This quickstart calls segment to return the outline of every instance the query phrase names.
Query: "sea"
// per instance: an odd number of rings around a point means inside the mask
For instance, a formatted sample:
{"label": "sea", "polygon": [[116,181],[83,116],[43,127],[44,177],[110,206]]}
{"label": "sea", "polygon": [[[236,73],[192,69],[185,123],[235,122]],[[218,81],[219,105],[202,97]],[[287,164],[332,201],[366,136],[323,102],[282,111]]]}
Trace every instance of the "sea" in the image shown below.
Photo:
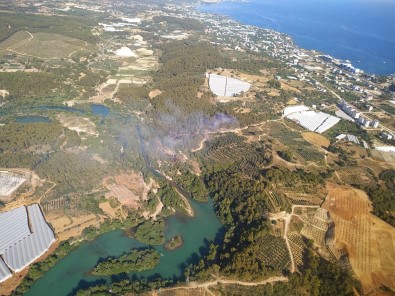
{"label": "sea", "polygon": [[395,74],[395,0],[251,0],[247,2],[224,1],[214,4],[201,4],[198,8],[203,12],[228,16],[244,24],[253,25],[288,34],[299,47],[319,51],[339,59],[349,59],[354,66],[372,74],[383,75]]}

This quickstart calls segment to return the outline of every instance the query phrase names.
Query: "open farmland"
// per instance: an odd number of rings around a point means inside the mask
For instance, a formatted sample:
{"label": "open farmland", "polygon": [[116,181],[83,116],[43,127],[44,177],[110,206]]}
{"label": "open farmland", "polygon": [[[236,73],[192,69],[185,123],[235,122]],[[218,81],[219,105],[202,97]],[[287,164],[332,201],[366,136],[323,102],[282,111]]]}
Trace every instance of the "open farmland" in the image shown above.
{"label": "open farmland", "polygon": [[66,216],[61,212],[54,212],[46,214],[47,221],[51,224],[58,238],[62,241],[71,238],[77,237],[82,234],[82,231],[86,228],[90,226],[98,226],[103,219],[93,214],[79,215],[78,217],[70,216]]}
{"label": "open farmland", "polygon": [[10,52],[23,55],[45,59],[57,59],[70,57],[75,53],[82,50],[93,51],[97,48],[95,46],[84,41],[78,39],[57,34],[38,32],[40,33],[34,33],[19,31],[0,44],[0,49],[9,51]]}
{"label": "open farmland", "polygon": [[352,268],[356,275],[361,281],[364,293],[367,294],[382,285],[395,289],[395,277],[393,271],[395,264],[395,230],[388,224],[371,214],[371,205],[365,192],[348,186],[341,186],[333,184],[328,185],[329,194],[323,206],[329,211],[335,224],[335,237],[336,243],[333,251],[335,254],[342,252],[342,247],[346,248]]}

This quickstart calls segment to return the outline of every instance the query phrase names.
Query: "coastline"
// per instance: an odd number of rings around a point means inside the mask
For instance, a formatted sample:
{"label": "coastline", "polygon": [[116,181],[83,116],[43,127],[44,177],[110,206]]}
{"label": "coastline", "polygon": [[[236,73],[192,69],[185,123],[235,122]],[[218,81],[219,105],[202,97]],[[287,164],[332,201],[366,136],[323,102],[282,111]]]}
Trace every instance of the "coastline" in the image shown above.
{"label": "coastline", "polygon": [[[219,1],[208,3],[201,2],[196,4],[195,9],[199,13],[221,17],[235,21],[244,26],[252,26],[260,29],[271,30],[279,34],[284,34],[292,39],[295,46],[305,50],[319,52],[339,60],[344,60],[351,61],[356,67],[360,68],[367,73],[382,76],[391,76],[395,75],[395,54],[390,54],[386,57],[378,56],[376,61],[372,59],[377,57],[370,53],[368,58],[367,52],[373,50],[369,48],[346,47],[344,44],[338,43],[330,48],[326,48],[328,45],[326,39],[327,32],[323,31],[321,32],[322,39],[317,39],[310,36],[307,28],[305,33],[295,32],[291,32],[284,27],[280,29],[267,25],[267,22],[279,23],[283,22],[280,15],[277,20],[271,17],[270,13],[261,15],[258,5],[257,11],[251,12],[248,9],[255,8],[254,4],[256,1],[247,1],[217,0]],[[363,33],[344,28],[347,34],[351,34],[354,36],[363,35]],[[237,14],[247,2],[248,4],[245,9],[246,13]],[[303,16],[296,16],[302,19],[301,23],[305,26]],[[336,26],[340,25],[333,22],[330,26]],[[366,52],[364,57],[359,56],[362,52]],[[339,40],[346,37],[348,36],[339,36]],[[387,55],[390,51],[389,49],[386,53]],[[381,59],[380,63],[376,62]],[[389,37],[391,44],[391,38]]]}

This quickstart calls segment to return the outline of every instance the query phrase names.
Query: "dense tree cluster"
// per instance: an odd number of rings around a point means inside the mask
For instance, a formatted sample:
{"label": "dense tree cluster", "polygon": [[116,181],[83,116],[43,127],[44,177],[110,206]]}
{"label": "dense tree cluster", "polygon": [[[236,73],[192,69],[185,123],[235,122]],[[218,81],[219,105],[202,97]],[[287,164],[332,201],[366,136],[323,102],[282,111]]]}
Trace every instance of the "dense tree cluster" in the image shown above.
{"label": "dense tree cluster", "polygon": [[174,188],[167,184],[163,183],[162,187],[158,190],[157,194],[161,200],[164,206],[165,206],[170,209],[174,209],[174,210],[182,213],[186,213],[184,201],[182,199],[179,194]]}
{"label": "dense tree cluster", "polygon": [[100,180],[104,175],[105,171],[105,166],[101,165],[97,162],[91,159],[89,156],[81,154],[74,154],[61,152],[57,152],[50,156],[48,160],[37,167],[36,170],[39,175],[57,184],[57,190],[64,193],[72,192],[81,192],[82,190],[86,191],[93,188],[96,181]]}
{"label": "dense tree cluster", "polygon": [[312,251],[310,247],[305,253],[304,258],[304,265],[300,273],[296,273],[289,276],[289,282],[285,283],[279,282],[272,285],[263,285],[250,287],[237,285],[218,285],[213,292],[218,291],[222,295],[232,296],[241,295],[260,295],[265,296],[288,295],[330,296],[334,295],[345,296],[350,296],[354,295],[353,287],[359,288],[359,284],[348,271],[341,268],[336,263],[331,263],[319,258]]}
{"label": "dense tree cluster", "polygon": [[128,253],[127,253],[115,258],[109,258],[97,264],[93,269],[92,274],[98,276],[106,276],[123,273],[127,273],[133,271],[141,271],[151,269],[155,267],[159,263],[160,259],[159,254],[155,250],[151,249],[145,249],[141,250],[132,250]]}
{"label": "dense tree cluster", "polygon": [[143,86],[124,86],[122,84],[116,94],[116,97],[120,99],[122,102],[122,104],[131,109],[139,111],[145,111],[148,106],[150,103],[149,98],[149,94],[147,88]]}
{"label": "dense tree cluster", "polygon": [[201,176],[196,176],[198,175],[192,174],[189,170],[181,169],[180,170],[180,174],[175,174],[174,179],[193,199],[201,201],[207,201],[208,196],[208,192],[205,185],[204,180]]}
{"label": "dense tree cluster", "polygon": [[42,96],[46,96],[54,93],[56,89],[60,93],[62,92],[63,82],[54,75],[49,73],[32,73],[17,72],[13,73],[0,73],[0,85],[9,92],[8,98],[12,99],[27,98],[36,98]]}
{"label": "dense tree cluster", "polygon": [[45,123],[32,123],[28,124],[12,123],[5,128],[0,128],[0,153],[8,152],[12,152],[12,153],[25,151],[27,152],[32,146],[36,147],[36,151],[40,151],[39,147],[43,148],[48,145],[53,150],[59,143],[59,138],[63,132],[63,128],[57,124]]}
{"label": "dense tree cluster", "polygon": [[210,246],[209,254],[191,270],[192,274],[202,278],[209,276],[213,272],[220,272],[229,276],[236,276],[247,279],[257,279],[279,271],[266,264],[260,259],[262,239],[267,243],[272,235],[267,217],[268,211],[268,190],[272,190],[278,186],[291,188],[306,183],[315,185],[322,184],[329,175],[319,175],[299,170],[291,171],[285,168],[272,167],[260,170],[260,175],[253,178],[247,176],[240,171],[240,166],[232,166],[225,168],[214,168],[214,170],[205,172],[205,179],[208,190],[213,199],[217,214],[227,229],[219,244]]}
{"label": "dense tree cluster", "polygon": [[293,160],[293,155],[291,151],[285,150],[279,150],[281,151],[277,151],[277,153],[280,157],[289,162],[292,162]]}
{"label": "dense tree cluster", "polygon": [[146,220],[137,226],[136,232],[135,235],[136,239],[144,243],[152,245],[160,245],[164,243],[165,242],[164,233],[164,221],[162,220]]}
{"label": "dense tree cluster", "polygon": [[395,227],[395,170],[390,169],[383,172],[379,175],[379,179],[383,182],[380,184],[369,186],[363,186],[363,188],[367,193],[373,204],[373,214],[374,214],[388,223]]}
{"label": "dense tree cluster", "polygon": [[90,296],[94,295],[99,296],[128,295],[138,295],[144,292],[155,290],[157,290],[168,285],[172,284],[172,280],[163,280],[159,278],[149,280],[133,278],[132,280],[127,279],[109,284],[103,284],[95,285],[85,289],[81,289],[76,292],[76,296]]}

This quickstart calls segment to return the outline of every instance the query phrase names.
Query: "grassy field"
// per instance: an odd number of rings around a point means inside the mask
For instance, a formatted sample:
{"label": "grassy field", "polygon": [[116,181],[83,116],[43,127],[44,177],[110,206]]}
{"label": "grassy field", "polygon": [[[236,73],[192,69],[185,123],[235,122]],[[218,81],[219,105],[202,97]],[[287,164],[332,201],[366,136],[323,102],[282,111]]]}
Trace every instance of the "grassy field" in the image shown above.
{"label": "grassy field", "polygon": [[4,41],[0,43],[0,53],[9,52],[29,56],[45,59],[65,58],[70,57],[75,53],[85,50],[86,51],[94,51],[97,47],[93,45],[81,40],[63,35],[48,33],[30,33],[23,31],[19,31]]}

